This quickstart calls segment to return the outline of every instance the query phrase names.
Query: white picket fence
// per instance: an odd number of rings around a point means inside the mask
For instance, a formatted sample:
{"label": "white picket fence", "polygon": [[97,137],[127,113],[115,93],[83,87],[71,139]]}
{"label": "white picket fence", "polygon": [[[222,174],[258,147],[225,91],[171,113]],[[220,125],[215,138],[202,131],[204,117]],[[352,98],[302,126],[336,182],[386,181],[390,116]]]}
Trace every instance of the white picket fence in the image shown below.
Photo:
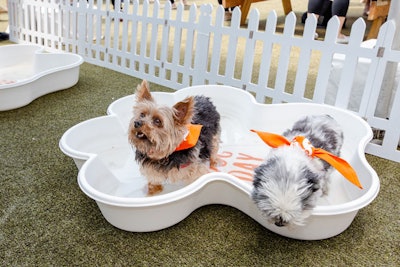
{"label": "white picket fence", "polygon": [[[326,103],[352,110],[364,118],[379,135],[366,148],[367,153],[400,162],[400,114],[399,73],[400,51],[391,49],[396,28],[394,22],[389,21],[381,29],[375,45],[366,48],[362,43],[365,31],[365,21],[360,18],[352,26],[349,45],[335,43],[339,21],[335,17],[329,22],[324,40],[315,40],[314,35],[317,22],[315,18],[308,19],[304,27],[303,36],[295,35],[296,16],[293,12],[286,17],[283,32],[277,32],[277,14],[272,10],[266,19],[265,29],[260,27],[259,11],[251,10],[247,27],[240,27],[240,10],[235,8],[230,27],[223,24],[224,9],[220,6],[213,10],[213,5],[203,5],[199,8],[193,4],[187,11],[179,3],[177,11],[172,11],[168,0],[164,9],[158,0],[150,5],[147,0],[140,4],[137,0],[124,4],[121,11],[114,11],[109,0],[84,1],[54,0],[8,0],[9,7],[10,39],[18,43],[33,43],[43,45],[50,51],[61,50],[80,54],[87,62],[166,86],[177,90],[187,86],[205,84],[222,84],[242,88],[253,93],[258,101],[263,103],[306,102]],[[116,0],[116,10],[119,10],[120,2]]]}

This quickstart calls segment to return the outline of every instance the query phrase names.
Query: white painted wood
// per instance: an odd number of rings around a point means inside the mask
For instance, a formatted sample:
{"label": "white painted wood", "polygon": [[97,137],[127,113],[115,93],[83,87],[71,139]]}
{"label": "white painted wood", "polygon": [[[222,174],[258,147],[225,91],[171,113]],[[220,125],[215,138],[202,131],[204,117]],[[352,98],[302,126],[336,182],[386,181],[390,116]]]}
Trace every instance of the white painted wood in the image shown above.
{"label": "white painted wood", "polygon": [[[397,28],[398,29],[400,28],[400,15],[399,17],[400,11],[400,1],[393,0],[392,2],[391,0],[390,7],[388,16],[388,20],[393,20]],[[396,30],[393,46],[393,48],[400,50],[400,30]]]}

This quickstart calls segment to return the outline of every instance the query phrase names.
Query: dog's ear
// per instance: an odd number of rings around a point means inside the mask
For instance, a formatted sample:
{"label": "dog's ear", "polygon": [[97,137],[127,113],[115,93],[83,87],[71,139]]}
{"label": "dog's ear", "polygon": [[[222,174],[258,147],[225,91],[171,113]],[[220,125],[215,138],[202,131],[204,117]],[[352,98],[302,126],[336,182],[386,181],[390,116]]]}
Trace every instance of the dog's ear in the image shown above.
{"label": "dog's ear", "polygon": [[137,101],[142,101],[144,100],[153,101],[153,99],[149,89],[149,85],[147,81],[145,80],[143,80],[141,84],[137,86],[136,95]]}
{"label": "dog's ear", "polygon": [[179,125],[183,125],[187,124],[191,122],[192,114],[193,116],[194,101],[193,97],[187,97],[182,101],[175,104],[173,108],[174,108],[175,115],[174,120],[175,118],[175,123]]}

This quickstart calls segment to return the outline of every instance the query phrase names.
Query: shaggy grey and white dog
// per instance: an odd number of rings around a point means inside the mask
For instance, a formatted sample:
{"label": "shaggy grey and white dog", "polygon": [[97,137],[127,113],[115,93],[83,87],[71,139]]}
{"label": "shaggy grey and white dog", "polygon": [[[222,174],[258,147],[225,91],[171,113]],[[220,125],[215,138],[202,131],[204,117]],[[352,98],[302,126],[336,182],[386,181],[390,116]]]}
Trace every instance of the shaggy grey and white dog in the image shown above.
{"label": "shaggy grey and white dog", "polygon": [[[328,189],[329,177],[332,167],[326,162],[318,158],[309,156],[304,149],[297,145],[284,145],[271,150],[266,159],[260,166],[255,169],[253,184],[252,198],[258,207],[267,218],[277,226],[304,225],[307,217],[309,217],[319,197],[327,193]],[[321,148],[329,152],[338,156],[343,143],[343,133],[339,125],[333,118],[328,115],[315,115],[304,117],[295,123],[292,129],[284,131],[283,135],[290,141],[296,136],[305,136],[315,148]]]}

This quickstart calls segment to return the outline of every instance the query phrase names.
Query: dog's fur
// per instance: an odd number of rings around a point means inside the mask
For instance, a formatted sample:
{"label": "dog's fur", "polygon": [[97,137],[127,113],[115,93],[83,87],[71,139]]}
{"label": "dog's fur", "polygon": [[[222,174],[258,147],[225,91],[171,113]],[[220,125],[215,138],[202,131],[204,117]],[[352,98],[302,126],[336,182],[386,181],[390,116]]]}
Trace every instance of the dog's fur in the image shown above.
{"label": "dog's fur", "polygon": [[[285,226],[304,225],[312,210],[315,206],[318,198],[328,192],[329,177],[332,167],[326,162],[317,158],[313,158],[307,155],[303,149],[296,145],[282,146],[271,150],[266,159],[260,166],[255,169],[253,184],[252,198],[263,214],[268,218],[270,222],[280,227]],[[329,152],[338,156],[343,143],[343,134],[339,125],[333,118],[328,115],[323,115],[319,116],[306,116],[295,123],[292,129],[284,131],[283,135],[290,141],[296,136],[305,136],[315,148],[321,148]]]}
{"label": "dog's fur", "polygon": [[[148,195],[153,195],[162,191],[164,182],[174,183],[179,182],[189,183],[201,176],[209,172],[209,166],[215,167],[217,163],[217,154],[219,146],[220,136],[220,116],[215,107],[209,98],[204,96],[193,96],[185,98],[183,101],[177,103],[172,107],[157,104],[151,95],[147,81],[143,81],[137,88],[136,95],[136,103],[133,108],[133,117],[130,122],[128,134],[129,141],[136,149],[136,159],[140,166],[141,173],[148,179]],[[186,124],[203,124],[198,142],[193,148],[178,151],[174,151],[184,139],[187,133],[187,129]]]}

